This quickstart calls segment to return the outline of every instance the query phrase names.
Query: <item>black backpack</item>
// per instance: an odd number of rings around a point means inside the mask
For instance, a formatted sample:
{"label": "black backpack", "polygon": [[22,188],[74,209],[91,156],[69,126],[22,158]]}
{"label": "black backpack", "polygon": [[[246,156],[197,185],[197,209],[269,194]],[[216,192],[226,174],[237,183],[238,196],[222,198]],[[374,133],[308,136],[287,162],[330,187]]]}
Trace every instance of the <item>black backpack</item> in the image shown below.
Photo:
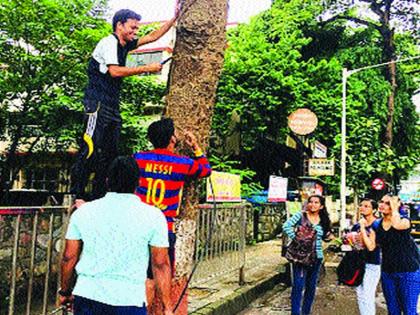
{"label": "black backpack", "polygon": [[359,251],[351,251],[347,252],[341,261],[337,269],[338,282],[351,287],[360,285],[362,283],[365,271],[365,261],[363,256],[363,252]]}

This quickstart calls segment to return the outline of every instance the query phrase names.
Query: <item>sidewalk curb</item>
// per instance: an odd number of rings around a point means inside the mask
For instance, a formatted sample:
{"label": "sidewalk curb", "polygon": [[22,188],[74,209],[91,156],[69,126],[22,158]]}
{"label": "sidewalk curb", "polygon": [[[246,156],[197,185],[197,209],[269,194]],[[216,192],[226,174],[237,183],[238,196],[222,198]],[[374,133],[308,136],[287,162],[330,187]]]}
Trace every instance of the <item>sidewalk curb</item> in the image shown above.
{"label": "sidewalk curb", "polygon": [[290,267],[288,265],[284,266],[284,271],[271,275],[267,278],[256,283],[239,289],[222,300],[211,303],[189,314],[191,315],[233,315],[238,313],[248,307],[250,303],[268,291],[274,288],[277,284],[284,283],[288,284],[288,278]]}

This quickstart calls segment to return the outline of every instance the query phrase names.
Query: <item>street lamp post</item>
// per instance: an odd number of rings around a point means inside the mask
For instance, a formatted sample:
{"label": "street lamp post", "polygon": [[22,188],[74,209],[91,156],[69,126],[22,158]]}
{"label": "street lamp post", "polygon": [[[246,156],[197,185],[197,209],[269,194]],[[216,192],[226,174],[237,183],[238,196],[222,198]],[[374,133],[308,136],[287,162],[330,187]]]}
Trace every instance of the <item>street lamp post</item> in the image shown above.
{"label": "street lamp post", "polygon": [[397,60],[392,61],[384,63],[372,65],[350,70],[346,68],[342,68],[342,108],[341,131],[341,173],[340,196],[341,207],[340,226],[340,232],[342,232],[346,226],[346,160],[347,156],[346,149],[346,109],[347,87],[347,82],[350,76],[355,73],[368,69],[376,68],[391,64],[396,63],[420,59],[420,56],[413,57]]}

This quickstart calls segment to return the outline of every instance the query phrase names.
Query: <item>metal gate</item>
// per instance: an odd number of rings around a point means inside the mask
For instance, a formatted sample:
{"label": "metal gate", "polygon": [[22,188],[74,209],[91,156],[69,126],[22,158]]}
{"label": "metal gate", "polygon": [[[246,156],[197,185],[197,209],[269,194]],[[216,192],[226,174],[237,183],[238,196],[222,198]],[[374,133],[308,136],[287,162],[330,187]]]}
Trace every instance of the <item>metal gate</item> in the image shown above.
{"label": "metal gate", "polygon": [[45,206],[47,207],[0,207],[0,263],[5,265],[9,263],[10,268],[6,268],[0,278],[2,288],[9,287],[8,295],[0,293],[0,314],[12,315],[17,314],[40,314],[44,315],[51,314],[68,314],[64,308],[56,308],[55,303],[57,299],[57,291],[60,281],[59,263],[61,258],[64,241],[64,232],[67,227],[68,218],[67,207]]}

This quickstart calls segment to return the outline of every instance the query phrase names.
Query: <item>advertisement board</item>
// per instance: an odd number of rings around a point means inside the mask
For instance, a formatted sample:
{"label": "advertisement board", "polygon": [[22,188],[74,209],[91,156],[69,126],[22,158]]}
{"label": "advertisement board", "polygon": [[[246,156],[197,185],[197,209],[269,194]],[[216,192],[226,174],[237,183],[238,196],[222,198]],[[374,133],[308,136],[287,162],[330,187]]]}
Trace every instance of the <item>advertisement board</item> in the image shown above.
{"label": "advertisement board", "polygon": [[[206,191],[206,198],[207,202],[214,202],[212,201],[221,202],[241,202],[241,191],[240,176],[238,175],[223,172],[219,172],[213,171],[211,175],[207,180]],[[210,181],[213,185],[211,187]]]}
{"label": "advertisement board", "polygon": [[271,175],[269,179],[268,201],[269,202],[285,202],[287,199],[287,189],[288,179],[282,177]]}
{"label": "advertisement board", "polygon": [[324,158],[320,159],[309,159],[308,169],[309,175],[310,176],[333,176],[335,171],[335,163],[334,159],[327,159]]}

